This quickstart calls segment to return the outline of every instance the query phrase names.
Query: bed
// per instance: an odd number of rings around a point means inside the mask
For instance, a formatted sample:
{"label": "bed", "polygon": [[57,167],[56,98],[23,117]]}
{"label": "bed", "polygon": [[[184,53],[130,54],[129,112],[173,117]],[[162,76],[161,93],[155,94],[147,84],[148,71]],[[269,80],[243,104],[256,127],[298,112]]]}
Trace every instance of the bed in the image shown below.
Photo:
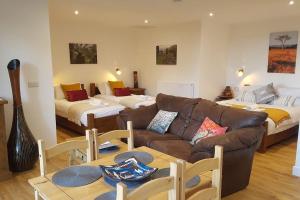
{"label": "bed", "polygon": [[[95,83],[91,83],[90,86],[90,96],[98,99],[110,101],[117,103],[124,106],[128,108],[134,109],[138,108],[142,106],[148,106],[153,104],[156,102],[154,97],[146,95],[140,95],[120,96],[114,96],[111,92],[110,88],[109,87],[106,83],[102,83],[99,90]],[[96,91],[101,91],[101,94],[97,94],[100,93]]]}
{"label": "bed", "polygon": [[289,114],[290,118],[285,119],[279,123],[275,123],[269,116],[267,119],[265,124],[266,130],[259,148],[258,151],[262,153],[266,152],[267,148],[282,141],[291,137],[298,134],[300,115],[300,103],[299,99],[300,95],[300,89],[296,88],[277,87],[277,91],[279,95],[283,96],[284,95],[294,95],[296,100],[293,106],[284,106],[265,104],[258,104],[247,102],[241,102],[234,99],[222,101],[218,101],[217,103],[222,105],[234,107],[238,106],[243,109],[247,109],[249,110],[267,112],[267,110],[274,109],[285,112]]}
{"label": "bed", "polygon": [[[59,86],[55,88],[56,97],[55,101],[56,121],[56,125],[66,128],[70,130],[84,135],[87,128],[88,129],[97,128],[99,132],[104,132],[117,129],[117,123],[116,119],[120,111],[124,110],[125,107],[112,101],[106,100],[101,100],[93,98],[90,98],[86,100],[78,101],[74,102],[70,102],[65,99],[57,93],[61,93]],[[60,98],[57,97],[60,96]]]}

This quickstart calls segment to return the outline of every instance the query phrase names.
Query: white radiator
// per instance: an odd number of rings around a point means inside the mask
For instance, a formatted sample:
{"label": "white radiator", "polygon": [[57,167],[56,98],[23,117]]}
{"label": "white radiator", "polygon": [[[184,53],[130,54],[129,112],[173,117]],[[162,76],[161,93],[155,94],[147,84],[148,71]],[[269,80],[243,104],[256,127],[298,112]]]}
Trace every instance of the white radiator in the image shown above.
{"label": "white radiator", "polygon": [[194,93],[195,87],[194,83],[188,83],[174,82],[170,82],[158,81],[157,84],[157,93],[162,93],[170,95],[185,97],[194,98]]}

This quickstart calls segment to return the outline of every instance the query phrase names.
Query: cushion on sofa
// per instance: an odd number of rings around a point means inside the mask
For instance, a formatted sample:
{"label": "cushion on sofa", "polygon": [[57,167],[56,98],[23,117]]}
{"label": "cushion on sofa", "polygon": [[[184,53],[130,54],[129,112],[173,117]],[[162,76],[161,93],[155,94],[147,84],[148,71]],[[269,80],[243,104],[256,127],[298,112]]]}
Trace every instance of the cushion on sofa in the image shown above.
{"label": "cushion on sofa", "polygon": [[263,112],[259,112],[249,111],[241,109],[236,108],[226,107],[223,112],[222,117],[219,124],[222,126],[227,126],[228,130],[232,130],[249,127],[257,127],[263,125],[264,122],[267,117],[267,114]]}
{"label": "cushion on sofa", "polygon": [[169,131],[170,133],[182,136],[188,124],[193,110],[195,106],[200,99],[193,99],[181,97],[177,97],[169,95],[162,94],[158,94],[156,100],[158,110],[162,110],[174,112],[178,112],[178,114],[176,118],[170,126]]}
{"label": "cushion on sofa", "polygon": [[217,124],[213,121],[207,117],[206,117],[204,121],[196,133],[191,142],[192,145],[196,144],[201,140],[210,137],[218,136],[219,135],[223,135],[225,134],[228,127],[222,127]]}
{"label": "cushion on sofa", "polygon": [[191,121],[188,125],[188,126],[183,135],[183,139],[191,141],[197,131],[203,122],[206,117],[208,117],[216,123],[220,125],[220,121],[224,108],[225,107],[221,107],[217,104],[213,102],[203,99],[201,99],[198,103],[193,110],[191,117]]}
{"label": "cushion on sofa", "polygon": [[150,144],[150,148],[152,148],[156,150],[175,157],[181,159],[186,160],[188,161],[191,155],[192,149],[193,146],[188,142],[184,140],[153,140]]}
{"label": "cushion on sofa", "polygon": [[134,137],[134,143],[136,147],[145,146],[149,146],[150,143],[154,140],[180,140],[180,137],[173,134],[167,133],[166,133],[163,135],[158,134],[152,131],[145,130],[141,130],[135,129],[133,133]]}
{"label": "cushion on sofa", "polygon": [[176,117],[178,113],[179,112],[172,112],[161,110],[159,110],[159,111],[149,124],[147,128],[147,130],[150,130],[158,133],[163,135],[167,131],[169,127]]}
{"label": "cushion on sofa", "polygon": [[158,105],[154,104],[149,106],[144,106],[137,109],[132,109],[128,108],[120,112],[118,118],[118,124],[119,128],[124,129],[126,129],[126,122],[128,121],[132,121],[133,125],[133,129],[146,129],[149,124],[153,118],[154,118],[158,111],[157,106]]}

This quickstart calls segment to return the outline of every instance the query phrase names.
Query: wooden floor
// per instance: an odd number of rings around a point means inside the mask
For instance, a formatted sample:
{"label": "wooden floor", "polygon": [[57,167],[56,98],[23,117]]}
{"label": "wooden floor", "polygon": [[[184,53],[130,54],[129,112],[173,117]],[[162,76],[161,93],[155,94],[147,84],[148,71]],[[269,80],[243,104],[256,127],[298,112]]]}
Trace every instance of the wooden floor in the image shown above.
{"label": "wooden floor", "polygon": [[[300,178],[298,178],[291,176],[291,172],[295,157],[296,147],[296,136],[278,145],[271,147],[266,154],[256,154],[252,174],[250,183],[247,189],[244,190],[227,197],[223,200],[300,200]],[[14,174],[12,178],[6,181],[0,182],[0,200],[25,200],[34,199],[33,192],[27,181],[28,179],[39,175],[39,169],[37,164],[33,170],[22,173]],[[49,166],[49,170],[55,170],[66,165],[66,156],[61,156],[50,161]],[[76,136],[76,135],[62,129],[57,130],[58,136],[58,142],[64,141],[68,138]]]}

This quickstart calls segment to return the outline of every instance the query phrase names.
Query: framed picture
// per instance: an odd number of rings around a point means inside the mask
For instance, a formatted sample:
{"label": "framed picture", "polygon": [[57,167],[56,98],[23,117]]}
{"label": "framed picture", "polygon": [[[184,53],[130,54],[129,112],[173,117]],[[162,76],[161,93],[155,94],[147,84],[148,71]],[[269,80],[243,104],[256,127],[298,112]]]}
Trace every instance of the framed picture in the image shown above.
{"label": "framed picture", "polygon": [[176,65],[177,63],[177,45],[158,45],[160,46],[156,46],[156,64],[159,65]]}
{"label": "framed picture", "polygon": [[97,64],[97,45],[95,44],[87,44],[73,43],[69,43],[70,59],[71,64]]}
{"label": "framed picture", "polygon": [[295,73],[296,64],[297,52],[298,37],[298,33],[297,31],[293,31],[291,32],[283,32],[271,33],[270,36],[269,50],[268,67],[268,73]]}

